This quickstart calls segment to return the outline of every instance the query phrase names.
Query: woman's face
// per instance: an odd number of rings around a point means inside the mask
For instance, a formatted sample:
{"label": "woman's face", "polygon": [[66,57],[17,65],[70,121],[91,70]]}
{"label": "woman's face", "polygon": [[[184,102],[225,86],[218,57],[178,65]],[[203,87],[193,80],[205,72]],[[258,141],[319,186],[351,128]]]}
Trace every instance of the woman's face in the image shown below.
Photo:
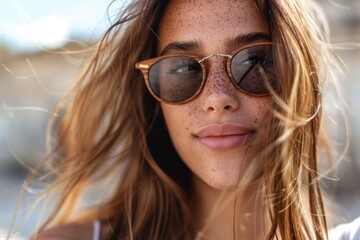
{"label": "woman's face", "polygon": [[[171,139],[179,155],[194,174],[194,176],[211,186],[218,189],[235,186],[243,169],[248,161],[260,161],[251,157],[262,147],[256,145],[257,140],[264,137],[264,130],[261,126],[272,105],[271,96],[261,97],[254,97],[243,93],[236,89],[231,82],[225,68],[226,57],[213,57],[207,60],[208,73],[206,83],[200,95],[188,103],[177,105],[172,105],[160,103]],[[250,34],[255,32],[266,33],[265,25],[261,16],[257,11],[252,0],[230,1],[186,0],[172,0],[169,4],[160,23],[158,34],[158,54],[188,53],[202,57],[217,53],[228,54],[233,50],[243,45],[237,39],[242,35]],[[173,47],[175,42],[178,47]]]}

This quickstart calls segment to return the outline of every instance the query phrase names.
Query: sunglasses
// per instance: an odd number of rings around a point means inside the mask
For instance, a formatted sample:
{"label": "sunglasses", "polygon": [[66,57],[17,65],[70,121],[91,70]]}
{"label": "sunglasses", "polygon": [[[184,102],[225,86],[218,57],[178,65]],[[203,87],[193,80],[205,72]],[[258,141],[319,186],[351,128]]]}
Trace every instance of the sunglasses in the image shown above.
{"label": "sunglasses", "polygon": [[189,102],[198,96],[201,92],[206,82],[209,64],[205,61],[212,57],[224,57],[227,59],[226,64],[227,73],[233,85],[240,91],[249,95],[256,96],[265,96],[270,94],[270,89],[277,90],[277,79],[274,60],[272,50],[272,43],[268,42],[247,45],[232,51],[230,55],[224,54],[213,54],[202,58],[198,56],[183,54],[169,54],[146,60],[136,63],[135,67],[142,72],[147,87],[151,94],[159,101],[171,104],[179,104]]}

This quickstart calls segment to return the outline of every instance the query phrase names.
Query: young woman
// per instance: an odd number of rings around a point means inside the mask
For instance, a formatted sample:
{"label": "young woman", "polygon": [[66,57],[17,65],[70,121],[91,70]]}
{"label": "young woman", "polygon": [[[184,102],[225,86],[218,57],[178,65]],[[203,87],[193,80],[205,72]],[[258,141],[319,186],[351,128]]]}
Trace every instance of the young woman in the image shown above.
{"label": "young woman", "polygon": [[[49,172],[42,179],[51,183],[46,191],[47,196],[54,196],[57,201],[50,216],[34,235],[34,239],[328,239],[327,221],[319,183],[318,163],[323,157],[318,155],[325,142],[322,125],[322,90],[333,62],[325,44],[327,39],[319,14],[309,1],[257,0],[226,1],[186,0],[133,0],[105,35],[88,69],[64,102],[66,108],[58,110],[62,120],[55,119],[58,128],[56,147],[41,167]],[[86,191],[98,184],[103,186],[95,205],[76,211],[76,206]]]}

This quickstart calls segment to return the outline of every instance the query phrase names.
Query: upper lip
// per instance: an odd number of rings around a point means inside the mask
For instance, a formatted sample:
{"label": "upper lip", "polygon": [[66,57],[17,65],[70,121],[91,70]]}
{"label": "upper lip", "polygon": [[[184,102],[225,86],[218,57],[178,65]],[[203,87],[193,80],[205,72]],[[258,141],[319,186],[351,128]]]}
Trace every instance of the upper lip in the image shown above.
{"label": "upper lip", "polygon": [[233,135],[244,135],[253,132],[254,130],[250,128],[237,124],[227,123],[229,124],[213,124],[207,125],[199,129],[195,134],[196,137],[217,137]]}

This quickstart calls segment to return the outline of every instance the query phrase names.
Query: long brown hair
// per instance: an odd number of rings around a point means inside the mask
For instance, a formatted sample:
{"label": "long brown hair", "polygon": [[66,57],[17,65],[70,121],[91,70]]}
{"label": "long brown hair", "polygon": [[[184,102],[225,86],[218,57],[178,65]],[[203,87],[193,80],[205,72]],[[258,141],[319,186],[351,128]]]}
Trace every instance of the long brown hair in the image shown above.
{"label": "long brown hair", "polygon": [[[111,226],[109,238],[138,239],[191,239],[195,236],[190,226],[188,194],[191,183],[191,173],[178,156],[168,135],[158,103],[148,93],[141,75],[134,67],[135,63],[155,56],[157,27],[168,1],[160,0],[135,0],[130,3],[103,37],[86,71],[56,111],[61,118],[54,118],[51,126],[57,127],[55,147],[38,168],[47,172],[41,179],[51,183],[45,192],[50,197],[55,196],[57,200],[50,216],[37,231],[42,232],[45,227],[70,221],[77,204],[88,187],[95,183],[109,181],[114,186],[108,197],[83,212],[83,219],[99,219]],[[278,68],[279,90],[273,94],[274,112],[268,128],[270,142],[264,152],[264,160],[261,166],[262,188],[265,192],[270,225],[265,239],[327,239],[327,228],[317,169],[318,159],[318,148],[321,144],[321,87],[326,76],[321,76],[320,70],[331,57],[323,43],[327,41],[326,36],[315,17],[317,13],[308,1],[256,0],[255,4],[264,17],[274,45],[274,54]],[[303,198],[302,189],[306,189],[308,199]],[[37,176],[31,176],[30,181]]]}

